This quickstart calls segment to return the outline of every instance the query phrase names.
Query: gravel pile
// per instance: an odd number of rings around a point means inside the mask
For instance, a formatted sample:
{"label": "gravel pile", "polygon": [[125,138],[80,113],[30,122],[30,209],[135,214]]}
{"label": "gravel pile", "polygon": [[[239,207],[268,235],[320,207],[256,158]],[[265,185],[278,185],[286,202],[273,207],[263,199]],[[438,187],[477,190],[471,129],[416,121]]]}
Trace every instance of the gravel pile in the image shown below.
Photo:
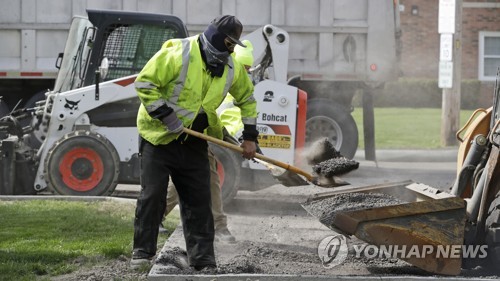
{"label": "gravel pile", "polygon": [[[315,274],[321,271],[322,266],[317,254],[314,250],[309,253],[297,252],[296,249],[278,248],[281,246],[272,244],[244,241],[240,241],[238,247],[241,253],[228,260],[218,260],[217,268],[215,272],[210,272],[196,271],[191,268],[182,269],[178,267],[173,263],[171,258],[163,259],[159,259],[155,261],[165,267],[155,273],[159,274],[189,275],[218,274]],[[163,255],[168,256],[174,256],[178,253],[166,253],[164,251]]]}
{"label": "gravel pile", "polygon": [[259,263],[254,260],[250,259],[246,256],[239,256],[234,259],[226,264],[222,264],[217,267],[217,274],[260,274],[265,272],[259,265]]}
{"label": "gravel pile", "polygon": [[171,268],[171,270],[175,270],[190,269],[187,256],[187,252],[184,250],[178,247],[173,247],[175,248],[172,248],[167,251],[163,251],[159,257],[158,255],[157,262],[160,262],[159,263],[172,265],[175,266]]}
{"label": "gravel pile", "polygon": [[[148,280],[147,275],[147,271],[141,271],[135,270],[130,267],[130,258],[125,256],[120,256],[114,260],[97,262],[97,264],[91,267],[79,267],[79,269],[73,272],[56,276],[50,277],[50,281],[91,281],[114,280],[129,280],[144,281]],[[49,280],[49,278],[42,276],[40,280]],[[76,265],[77,261],[75,261]]]}
{"label": "gravel pile", "polygon": [[[175,268],[169,264],[162,264],[167,266],[162,271],[157,273],[169,275],[208,275],[239,274],[267,274],[306,275],[343,275],[349,272],[353,272],[357,269],[366,269],[375,274],[387,275],[390,274],[403,274],[430,275],[424,271],[419,269],[399,259],[385,259],[375,258],[371,259],[363,258],[356,258],[354,255],[354,250],[350,244],[348,257],[343,264],[335,268],[324,268],[315,249],[305,250],[283,245],[245,241],[239,241],[237,247],[242,251],[237,255],[229,259],[217,260],[217,269],[211,272],[195,271],[192,269],[183,269]],[[350,240],[351,243],[358,240]]]}
{"label": "gravel pile", "polygon": [[356,169],[358,169],[359,165],[358,161],[353,160],[343,157],[337,157],[339,158],[334,158],[321,162],[317,164],[312,167],[313,170],[316,174],[321,175],[327,178],[330,178],[334,176],[339,176],[347,173]]}
{"label": "gravel pile", "polygon": [[341,194],[321,200],[313,201],[302,205],[310,214],[320,219],[320,222],[327,226],[331,226],[337,214],[343,212],[366,209],[401,204],[406,203],[388,194],[380,193],[345,193]]}
{"label": "gravel pile", "polygon": [[306,149],[304,154],[308,164],[312,166],[312,170],[319,176],[325,178],[331,178],[334,176],[340,176],[358,168],[359,164],[358,162],[344,157],[340,152],[336,150],[332,142],[327,138],[321,138],[313,143],[308,149]]}

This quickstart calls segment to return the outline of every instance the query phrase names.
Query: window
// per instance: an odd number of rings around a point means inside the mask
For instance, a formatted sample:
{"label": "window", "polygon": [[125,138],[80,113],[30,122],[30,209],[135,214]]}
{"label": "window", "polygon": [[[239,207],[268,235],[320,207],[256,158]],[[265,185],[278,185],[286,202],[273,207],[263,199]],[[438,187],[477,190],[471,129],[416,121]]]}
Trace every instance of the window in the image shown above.
{"label": "window", "polygon": [[495,81],[497,70],[500,66],[500,32],[480,32],[479,35],[479,70],[478,72],[479,80],[486,81]]}
{"label": "window", "polygon": [[178,31],[174,26],[162,25],[164,26],[148,25],[144,25],[140,24],[136,25],[110,25],[106,30],[106,45],[101,56],[109,59],[109,71],[105,81],[139,73],[144,66],[155,53],[160,50],[163,43],[170,39],[178,37]]}

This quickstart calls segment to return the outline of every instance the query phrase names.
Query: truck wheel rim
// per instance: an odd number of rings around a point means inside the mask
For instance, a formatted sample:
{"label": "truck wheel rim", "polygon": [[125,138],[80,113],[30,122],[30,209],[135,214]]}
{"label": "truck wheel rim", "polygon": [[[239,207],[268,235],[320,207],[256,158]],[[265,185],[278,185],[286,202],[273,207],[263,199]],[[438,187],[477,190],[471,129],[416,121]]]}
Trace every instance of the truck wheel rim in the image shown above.
{"label": "truck wheel rim", "polygon": [[64,155],[60,163],[59,168],[62,180],[68,188],[81,192],[88,191],[96,187],[103,177],[104,171],[104,166],[101,158],[97,152],[88,148],[74,148]]}
{"label": "truck wheel rim", "polygon": [[215,160],[217,161],[217,172],[219,176],[219,180],[220,182],[219,187],[222,191],[222,187],[224,183],[225,177],[225,171],[222,162],[219,161],[219,160]]}
{"label": "truck wheel rim", "polygon": [[311,143],[316,140],[322,137],[327,137],[335,144],[335,149],[340,150],[340,147],[343,141],[342,131],[340,125],[333,119],[321,116],[317,116],[311,118],[306,121],[306,143]]}

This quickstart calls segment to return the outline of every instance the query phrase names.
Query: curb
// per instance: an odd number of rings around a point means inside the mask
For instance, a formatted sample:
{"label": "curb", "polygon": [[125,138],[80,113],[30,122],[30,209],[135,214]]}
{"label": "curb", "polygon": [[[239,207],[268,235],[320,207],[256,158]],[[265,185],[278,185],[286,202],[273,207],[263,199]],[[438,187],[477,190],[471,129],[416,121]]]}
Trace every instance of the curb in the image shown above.
{"label": "curb", "polygon": [[[376,150],[376,161],[389,162],[456,162],[457,160],[458,148],[447,148],[443,149],[386,149]],[[354,157],[355,160],[365,160],[365,153],[363,149],[358,149]]]}
{"label": "curb", "polygon": [[73,201],[113,201],[121,203],[136,203],[137,199],[120,198],[116,197],[104,196],[77,196],[55,195],[0,195],[0,201],[14,201],[37,200],[50,200]]}
{"label": "curb", "polygon": [[471,278],[447,277],[424,277],[402,276],[334,276],[312,275],[309,276],[305,275],[274,275],[252,274],[225,274],[223,275],[148,275],[148,280],[158,280],[184,281],[188,280],[197,281],[211,280],[224,281],[242,280],[243,281],[272,281],[276,280],[291,281],[306,281],[329,280],[363,281],[366,280],[386,280],[390,281],[399,280],[417,281],[428,280],[455,281],[461,281],[465,280],[472,281],[483,281],[487,279],[476,278],[472,279]]}
{"label": "curb", "polygon": [[305,202],[308,196],[292,195],[291,194],[284,196],[281,194],[263,196],[262,194],[256,194],[251,192],[239,191],[240,195],[238,195],[227,205],[223,207],[227,213],[237,213],[241,210],[252,210],[252,215],[267,215],[271,213],[275,215],[283,215],[296,214],[307,215],[307,212],[301,207],[301,203]]}

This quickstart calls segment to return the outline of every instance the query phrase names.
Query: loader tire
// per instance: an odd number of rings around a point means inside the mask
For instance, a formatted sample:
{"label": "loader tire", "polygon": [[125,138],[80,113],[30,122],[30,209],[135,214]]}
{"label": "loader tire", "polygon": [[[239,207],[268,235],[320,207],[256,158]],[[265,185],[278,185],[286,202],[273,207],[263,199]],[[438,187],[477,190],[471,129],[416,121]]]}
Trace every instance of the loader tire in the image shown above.
{"label": "loader tire", "polygon": [[210,148],[214,154],[217,161],[217,171],[219,175],[221,194],[223,205],[227,204],[233,200],[237,193],[239,188],[239,184],[241,171],[241,160],[238,161],[237,154],[227,149],[221,148],[220,146],[209,144]]}
{"label": "loader tire", "polygon": [[109,140],[103,136],[98,134],[83,130],[79,130],[67,134],[60,140],[55,143],[49,151],[45,161],[45,168],[44,172],[49,188],[59,194],[64,195],[97,196],[104,196],[112,194],[117,185],[120,166],[119,156],[116,150]]}
{"label": "loader tire", "polygon": [[346,157],[352,159],[356,152],[358,145],[358,132],[356,124],[350,113],[342,107],[327,100],[319,99],[313,99],[308,103],[307,108],[306,135],[306,147],[322,137],[328,137],[333,144],[336,150]]}
{"label": "loader tire", "polygon": [[[39,92],[38,92],[35,94],[30,98],[27,101],[24,105],[24,108],[34,108],[37,102],[46,99],[45,94],[47,91],[48,90],[44,90]],[[22,126],[24,127],[34,123],[35,121],[36,123],[36,118],[24,118],[21,122]]]}
{"label": "loader tire", "polygon": [[7,105],[4,101],[0,99],[0,118],[5,116],[9,114],[9,109]]}
{"label": "loader tire", "polygon": [[[0,99],[0,119],[3,117],[7,116],[9,113],[9,109],[5,102],[4,101]],[[8,137],[8,133],[3,131],[0,131],[0,139],[4,139]],[[1,186],[1,182],[0,184]]]}
{"label": "loader tire", "polygon": [[34,108],[37,102],[41,101],[46,99],[45,92],[46,94],[47,90],[43,90],[36,93],[28,99],[24,105],[25,108]]}

